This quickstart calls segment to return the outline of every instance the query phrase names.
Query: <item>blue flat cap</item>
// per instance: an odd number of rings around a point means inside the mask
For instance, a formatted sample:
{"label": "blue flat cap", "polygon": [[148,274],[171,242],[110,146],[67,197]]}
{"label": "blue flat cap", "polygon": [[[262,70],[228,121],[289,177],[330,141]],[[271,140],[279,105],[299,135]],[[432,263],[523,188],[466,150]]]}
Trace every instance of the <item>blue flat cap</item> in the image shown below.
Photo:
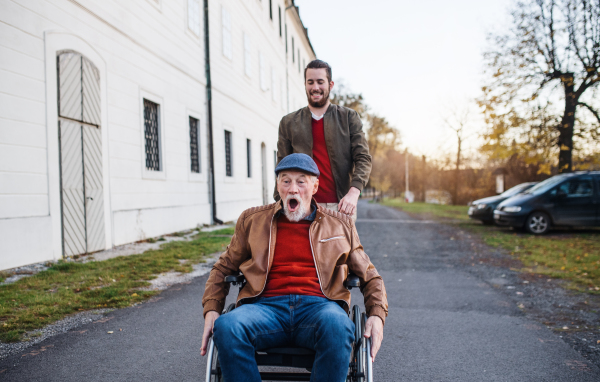
{"label": "blue flat cap", "polygon": [[278,175],[280,171],[287,170],[296,170],[308,173],[319,177],[320,175],[319,169],[313,159],[309,156],[305,154],[299,153],[293,153],[283,158],[275,168],[275,174]]}

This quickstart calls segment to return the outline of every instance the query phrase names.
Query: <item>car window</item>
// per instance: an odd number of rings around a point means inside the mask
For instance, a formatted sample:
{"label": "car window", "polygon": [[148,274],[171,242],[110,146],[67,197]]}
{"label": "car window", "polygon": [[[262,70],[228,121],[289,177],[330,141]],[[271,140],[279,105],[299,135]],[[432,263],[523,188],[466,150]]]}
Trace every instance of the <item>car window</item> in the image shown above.
{"label": "car window", "polygon": [[511,188],[500,194],[500,196],[507,197],[513,196],[524,191],[525,190],[533,186],[532,185],[532,184],[523,183],[525,184],[520,184]]}
{"label": "car window", "polygon": [[591,179],[576,179],[565,182],[558,187],[558,193],[564,193],[568,197],[585,197],[593,195],[593,188]]}
{"label": "car window", "polygon": [[[529,194],[540,195],[549,190],[556,185],[564,180],[568,175],[557,175],[543,181],[535,185],[531,188],[523,193]],[[555,190],[552,191],[555,192]]]}

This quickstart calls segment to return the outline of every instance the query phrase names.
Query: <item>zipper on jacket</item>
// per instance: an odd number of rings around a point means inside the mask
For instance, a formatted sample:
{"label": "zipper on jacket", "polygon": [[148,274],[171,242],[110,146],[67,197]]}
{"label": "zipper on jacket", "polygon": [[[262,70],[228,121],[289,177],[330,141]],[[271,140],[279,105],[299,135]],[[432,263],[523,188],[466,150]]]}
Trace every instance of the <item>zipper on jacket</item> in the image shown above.
{"label": "zipper on jacket", "polygon": [[338,239],[346,237],[342,235],[339,236],[335,236],[330,238],[324,239],[322,239],[318,242],[323,243],[333,240]]}
{"label": "zipper on jacket", "polygon": [[[238,307],[242,300],[250,298],[254,298],[258,296],[263,292],[267,282],[269,270],[270,260],[270,255],[272,239],[272,230],[274,218],[275,214],[273,214],[271,221],[270,227],[269,240],[268,256],[267,273],[265,277],[265,281],[263,286],[261,290],[258,294],[249,297],[245,297],[236,302],[236,307]],[[241,288],[240,291],[241,293]]]}
{"label": "zipper on jacket", "polygon": [[314,254],[311,233],[309,228],[309,239],[311,250],[311,252],[315,266],[316,271],[321,291],[326,298],[332,301],[341,301],[345,303],[345,304],[349,306],[348,302],[342,299],[333,299],[328,297],[324,292],[321,281],[319,273],[319,270],[316,262],[316,258]]}

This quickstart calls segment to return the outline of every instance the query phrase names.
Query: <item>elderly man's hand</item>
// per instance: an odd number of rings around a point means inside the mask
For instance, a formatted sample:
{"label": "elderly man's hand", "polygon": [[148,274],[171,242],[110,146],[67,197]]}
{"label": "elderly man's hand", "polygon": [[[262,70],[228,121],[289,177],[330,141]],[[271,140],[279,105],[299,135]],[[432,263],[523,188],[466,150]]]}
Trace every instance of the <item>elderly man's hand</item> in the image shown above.
{"label": "elderly man's hand", "polygon": [[379,316],[372,316],[367,319],[365,326],[364,338],[371,338],[371,354],[373,361],[375,361],[375,357],[381,345],[383,337],[383,322]]}
{"label": "elderly man's hand", "polygon": [[350,189],[346,195],[342,198],[338,205],[338,211],[345,214],[350,215],[350,216],[354,214],[360,194],[360,190],[355,187],[350,187]]}
{"label": "elderly man's hand", "polygon": [[219,318],[220,314],[215,311],[210,311],[206,313],[205,320],[204,329],[201,348],[201,356],[205,356],[207,352],[208,342],[213,333],[214,322]]}

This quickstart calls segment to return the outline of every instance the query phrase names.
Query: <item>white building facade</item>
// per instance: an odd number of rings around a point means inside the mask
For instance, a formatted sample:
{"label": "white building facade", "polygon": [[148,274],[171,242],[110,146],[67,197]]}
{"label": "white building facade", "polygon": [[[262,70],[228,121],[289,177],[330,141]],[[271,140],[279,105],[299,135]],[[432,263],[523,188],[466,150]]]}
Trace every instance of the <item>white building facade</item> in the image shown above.
{"label": "white building facade", "polygon": [[[316,57],[292,0],[132,0],[124,1],[74,0],[1,0],[0,9],[0,270],[86,253],[212,223],[214,217],[224,221],[235,220],[245,208],[272,202],[278,124],[282,116],[307,104],[302,80],[305,65]],[[205,18],[208,22],[209,72],[206,63]],[[210,125],[212,129],[212,170],[211,165]],[[212,79],[207,93],[207,71]],[[214,172],[214,198],[210,190]]]}

